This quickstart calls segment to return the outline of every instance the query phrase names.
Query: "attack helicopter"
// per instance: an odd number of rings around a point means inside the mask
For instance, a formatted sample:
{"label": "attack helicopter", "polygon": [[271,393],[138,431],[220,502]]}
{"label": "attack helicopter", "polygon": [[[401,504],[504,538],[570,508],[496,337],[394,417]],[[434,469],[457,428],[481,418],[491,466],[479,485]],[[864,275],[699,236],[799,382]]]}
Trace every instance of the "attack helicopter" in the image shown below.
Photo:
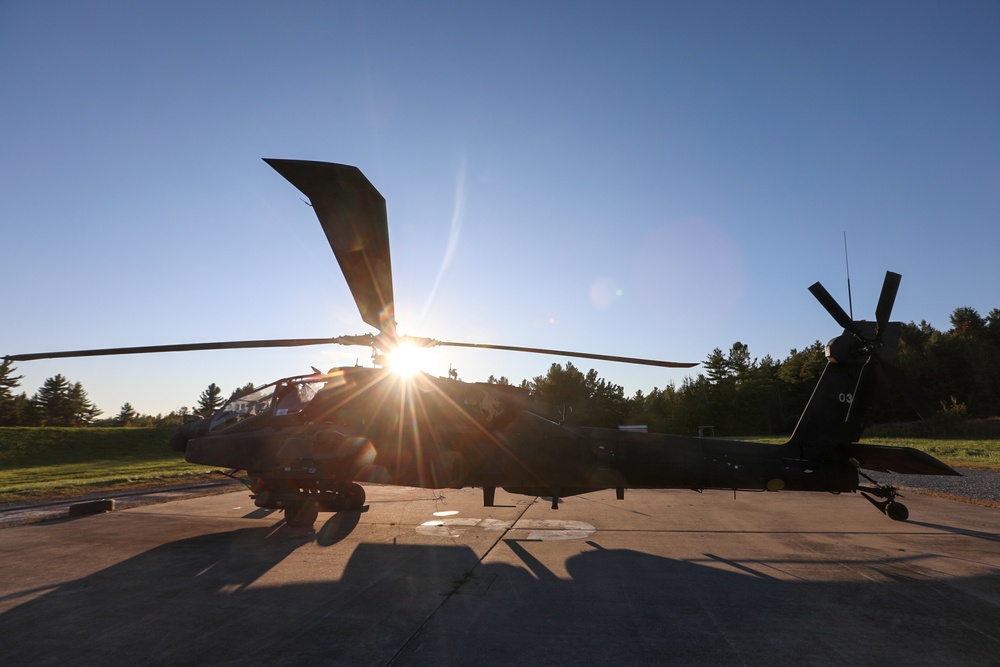
{"label": "attack helicopter", "polygon": [[289,525],[312,526],[321,511],[359,510],[365,506],[365,483],[433,488],[481,487],[484,505],[493,506],[497,487],[513,494],[549,497],[555,510],[560,498],[612,488],[621,500],[626,489],[858,492],[892,520],[907,520],[908,512],[894,486],[878,483],[863,471],[958,476],[950,466],[914,448],[860,444],[865,418],[881,376],[897,382],[918,412],[928,413],[926,405],[893,364],[902,325],[889,321],[901,275],[887,271],[873,321],[853,320],[818,281],[808,288],[844,331],[826,346],[827,365],[788,442],[780,445],[711,438],[570,426],[554,422],[534,412],[526,391],[512,386],[469,382],[420,372],[405,377],[390,368],[390,355],[401,348],[446,346],[539,353],[665,367],[692,367],[697,364],[537,348],[437,340],[399,334],[395,316],[385,200],[357,167],[324,162],[264,159],[272,167],[308,198],[346,279],[362,319],[378,333],[319,338],[238,341],[84,350],[6,356],[13,361],[53,358],[224,349],[338,344],[371,348],[373,365],[336,368],[278,380],[228,402],[211,417],[184,424],[169,442],[188,462],[228,469],[246,484],[257,507],[282,510]]}

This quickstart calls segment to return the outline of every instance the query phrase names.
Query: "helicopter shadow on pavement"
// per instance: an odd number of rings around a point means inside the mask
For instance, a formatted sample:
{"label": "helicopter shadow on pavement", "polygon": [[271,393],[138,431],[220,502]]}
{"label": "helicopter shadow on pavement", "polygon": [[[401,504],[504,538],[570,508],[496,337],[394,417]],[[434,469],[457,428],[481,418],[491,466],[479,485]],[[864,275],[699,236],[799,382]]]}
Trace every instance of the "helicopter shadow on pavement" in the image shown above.
{"label": "helicopter shadow on pavement", "polygon": [[[399,664],[448,664],[474,658],[484,664],[879,664],[995,664],[1000,651],[1000,570],[981,576],[952,579],[927,577],[932,556],[915,554],[889,558],[868,555],[844,562],[806,559],[740,561],[706,552],[696,560],[672,559],[628,549],[604,549],[597,540],[586,543],[593,548],[568,558],[564,574],[555,574],[544,563],[547,544],[532,540],[503,539],[503,543],[525,567],[488,565],[477,568],[399,656]],[[814,571],[827,565],[841,580],[817,581],[788,575],[797,571]]]}
{"label": "helicopter shadow on pavement", "polygon": [[[336,513],[317,533],[278,522],[271,525],[213,533],[170,542],[79,579],[37,590],[52,589],[0,614],[0,636],[19,639],[0,642],[0,664],[217,664],[231,661],[281,663],[287,655],[305,656],[320,638],[334,655],[346,651],[362,662],[398,650],[401,633],[408,636],[438,606],[453,581],[479,561],[470,548],[361,544],[348,555],[310,545],[333,545],[348,535],[357,523],[360,512]],[[372,636],[368,649],[358,655],[362,637]]]}
{"label": "helicopter shadow on pavement", "polygon": [[345,538],[357,526],[358,513],[337,513],[312,536],[296,532],[283,523],[211,533],[167,543],[105,569],[58,586],[0,615],[0,637],[17,639],[0,644],[1,664],[300,664],[306,661],[348,664],[595,663],[754,664],[776,661],[800,664],[841,664],[846,661],[928,664],[990,663],[986,656],[1000,655],[1000,573],[957,579],[920,577],[911,557],[889,560],[880,555],[836,564],[852,575],[836,582],[777,576],[785,567],[812,567],[821,561],[743,561],[711,554],[695,560],[681,560],[588,542],[565,560],[565,574],[551,572],[551,542],[503,539],[485,561],[469,546],[454,543],[416,544],[360,542],[347,553]]}
{"label": "helicopter shadow on pavement", "polygon": [[980,531],[970,529],[944,525],[940,524],[910,520],[906,523],[916,526],[937,530],[956,535],[962,535],[995,542],[1000,542],[1000,534]]}
{"label": "helicopter shadow on pavement", "polygon": [[321,546],[332,546],[340,542],[351,534],[357,526],[363,513],[367,512],[370,506],[366,506],[359,510],[347,510],[334,513],[315,534],[315,542]]}
{"label": "helicopter shadow on pavement", "polygon": [[[359,523],[361,515],[369,510],[370,506],[366,505],[359,510],[345,510],[334,513],[317,531],[312,527],[292,527],[282,519],[276,526],[281,528],[286,537],[293,539],[307,540],[312,539],[320,546],[333,546],[351,534]],[[282,516],[277,510],[265,509],[258,509],[243,515],[244,519],[262,519]]]}

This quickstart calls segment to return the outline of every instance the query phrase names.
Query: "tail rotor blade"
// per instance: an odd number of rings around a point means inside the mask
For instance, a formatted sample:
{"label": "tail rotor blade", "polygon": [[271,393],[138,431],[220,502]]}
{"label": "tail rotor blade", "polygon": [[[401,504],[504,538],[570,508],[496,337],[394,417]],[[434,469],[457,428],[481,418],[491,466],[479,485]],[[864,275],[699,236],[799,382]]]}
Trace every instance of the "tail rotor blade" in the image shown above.
{"label": "tail rotor blade", "polygon": [[889,271],[887,271],[878,303],[876,309],[876,320],[880,331],[884,330],[886,324],[890,317],[899,286],[901,278],[900,274]]}
{"label": "tail rotor blade", "polygon": [[841,327],[859,336],[860,333],[850,316],[846,313],[820,282],[816,282],[808,288],[809,290],[820,303]]}

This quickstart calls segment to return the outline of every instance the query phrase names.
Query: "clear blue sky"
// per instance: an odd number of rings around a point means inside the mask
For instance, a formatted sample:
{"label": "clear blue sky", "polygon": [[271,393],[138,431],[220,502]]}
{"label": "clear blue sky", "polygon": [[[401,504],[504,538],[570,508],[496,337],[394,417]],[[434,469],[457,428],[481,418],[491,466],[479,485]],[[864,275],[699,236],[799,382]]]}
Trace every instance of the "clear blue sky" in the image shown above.
{"label": "clear blue sky", "polygon": [[[402,332],[439,338],[692,361],[742,340],[756,357],[776,357],[838,334],[838,328],[805,288],[820,279],[847,309],[843,233],[848,237],[855,315],[871,317],[886,268],[904,275],[893,318],[946,328],[955,307],[1000,308],[1000,5],[996,2],[170,2],[0,1],[0,217],[4,290],[0,353],[257,338],[329,336],[367,332],[319,226],[295,189],[259,159],[266,156],[356,164],[387,198],[398,321]],[[20,363],[28,395],[56,372],[81,383],[108,416],[127,401],[144,414],[193,405],[210,381],[224,389],[367,359],[365,349],[335,347],[272,351],[233,351]],[[566,358],[439,349],[427,355],[426,370],[443,376],[453,363],[465,381],[503,375],[517,383]],[[576,361],[632,393],[680,381],[686,372]]]}

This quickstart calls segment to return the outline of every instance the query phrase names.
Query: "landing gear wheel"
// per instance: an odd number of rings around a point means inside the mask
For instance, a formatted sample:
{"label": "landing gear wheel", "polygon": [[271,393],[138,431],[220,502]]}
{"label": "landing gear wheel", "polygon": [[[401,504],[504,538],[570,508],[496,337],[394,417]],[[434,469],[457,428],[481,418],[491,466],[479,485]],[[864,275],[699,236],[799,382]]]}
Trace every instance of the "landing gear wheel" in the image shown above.
{"label": "landing gear wheel", "polygon": [[293,527],[311,527],[315,522],[318,517],[318,508],[315,502],[308,499],[293,507],[289,507],[285,509],[285,520],[287,524]]}
{"label": "landing gear wheel", "polygon": [[363,487],[356,483],[352,483],[348,488],[345,493],[347,500],[347,507],[351,510],[361,510],[364,506],[366,498],[366,493]]}
{"label": "landing gear wheel", "polygon": [[886,515],[891,519],[895,521],[905,521],[908,519],[909,515],[908,509],[902,503],[896,502],[891,502],[886,505],[885,510]]}
{"label": "landing gear wheel", "polygon": [[[858,474],[873,484],[871,487],[859,486],[858,490],[864,498],[874,505],[877,509],[894,521],[906,521],[910,515],[905,505],[897,501],[897,497],[902,497],[897,488],[891,485],[878,484],[875,480],[859,470]],[[875,500],[879,497],[883,500]]]}

